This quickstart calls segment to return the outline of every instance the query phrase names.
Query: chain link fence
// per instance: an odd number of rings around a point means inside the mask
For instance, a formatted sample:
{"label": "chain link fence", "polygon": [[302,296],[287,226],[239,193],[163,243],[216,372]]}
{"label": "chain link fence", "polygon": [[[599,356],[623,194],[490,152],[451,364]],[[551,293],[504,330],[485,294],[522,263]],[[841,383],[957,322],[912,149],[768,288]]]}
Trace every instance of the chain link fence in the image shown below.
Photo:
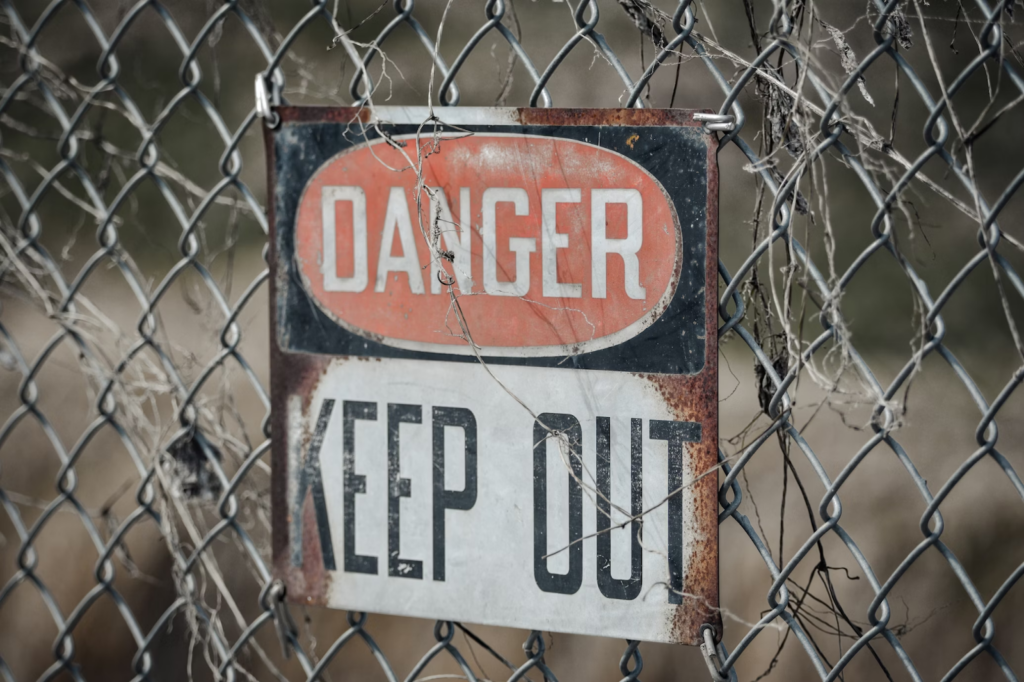
{"label": "chain link fence", "polygon": [[[25,679],[429,680],[682,679],[1018,679],[1024,638],[1022,482],[1019,477],[1024,349],[1016,321],[1024,310],[1020,244],[1023,70],[1016,2],[900,2],[556,0],[116,2],[2,0],[0,47],[0,411],[0,678]],[[721,143],[721,524],[724,637],[714,652],[691,649],[318,610],[289,605],[271,576],[264,171],[254,83],[277,103],[414,104],[454,105],[707,107]]]}

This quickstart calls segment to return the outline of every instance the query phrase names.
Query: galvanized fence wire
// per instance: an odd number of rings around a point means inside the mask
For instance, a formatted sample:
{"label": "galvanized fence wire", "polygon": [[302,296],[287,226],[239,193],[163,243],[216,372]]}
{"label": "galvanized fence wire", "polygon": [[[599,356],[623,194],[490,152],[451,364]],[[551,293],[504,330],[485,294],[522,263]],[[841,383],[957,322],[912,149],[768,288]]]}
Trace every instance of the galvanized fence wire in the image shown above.
{"label": "galvanized fence wire", "polygon": [[[742,339],[772,387],[765,410],[773,423],[734,457],[721,452],[720,522],[739,524],[774,579],[762,619],[747,628],[730,650],[720,641],[704,648],[711,678],[736,680],[735,663],[767,626],[784,623],[823,680],[835,680],[865,647],[890,646],[912,680],[922,679],[890,623],[889,594],[924,552],[940,552],[979,614],[971,630],[976,644],[943,677],[953,680],[977,657],[991,657],[1007,680],[1018,679],[994,642],[993,613],[1024,572],[1021,564],[986,601],[962,564],[942,540],[941,504],[979,461],[992,459],[1023,499],[1024,482],[998,447],[997,414],[1024,379],[1024,370],[1016,370],[991,404],[944,342],[943,308],[969,275],[987,262],[1004,290],[1024,297],[1024,281],[999,251],[1006,239],[998,224],[1000,213],[1024,181],[1024,171],[1015,176],[993,202],[981,196],[972,171],[950,148],[963,139],[948,113],[949,101],[974,73],[992,66],[1024,97],[1024,81],[1004,51],[1003,25],[1013,1],[979,2],[978,57],[936,93],[899,52],[914,4],[874,0],[868,13],[877,47],[845,73],[837,87],[818,71],[793,32],[801,3],[777,0],[764,46],[755,59],[727,78],[706,39],[695,31],[697,7],[682,0],[668,21],[644,1],[623,0],[600,7],[596,0],[581,0],[572,11],[575,32],[548,64],[535,64],[507,22],[505,0],[486,0],[481,25],[449,66],[435,47],[436,35],[417,20],[414,0],[394,0],[392,19],[369,46],[354,43],[335,15],[335,2],[317,0],[286,35],[274,41],[253,16],[251,3],[229,0],[214,9],[195,37],[188,39],[170,11],[157,1],[141,0],[124,13],[114,31],[106,34],[87,0],[55,0],[29,27],[11,0],[1,4],[18,53],[20,75],[5,87],[0,104],[0,118],[31,90],[59,125],[58,161],[34,188],[0,155],[0,176],[21,210],[6,230],[0,279],[45,282],[44,304],[58,331],[40,348],[21,348],[0,313],[0,336],[11,370],[20,374],[19,405],[0,430],[1,445],[24,419],[36,421],[61,463],[56,496],[30,524],[0,477],[0,501],[18,535],[17,572],[0,590],[0,612],[17,589],[35,589],[58,629],[52,665],[40,679],[84,679],[76,660],[75,629],[98,600],[112,599],[135,641],[134,679],[153,678],[152,652],[172,620],[185,611],[205,636],[207,661],[222,680],[244,679],[240,655],[257,656],[276,671],[254,637],[272,628],[310,680],[317,680],[344,646],[367,646],[388,680],[400,679],[372,635],[367,614],[348,614],[348,629],[317,657],[308,653],[263,553],[240,518],[239,491],[269,453],[269,402],[266,390],[240,349],[243,331],[237,320],[269,277],[265,268],[233,302],[200,259],[199,225],[212,206],[232,191],[266,232],[265,210],[242,180],[242,136],[275,120],[266,105],[283,102],[284,62],[298,37],[314,22],[326,22],[356,71],[348,89],[354,102],[366,103],[377,86],[369,71],[396,29],[412,29],[436,68],[436,98],[443,106],[459,105],[458,75],[485,37],[501,36],[533,81],[530,106],[559,106],[558,95],[547,86],[570,52],[586,43],[607,61],[624,84],[624,97],[608,106],[645,106],[644,90],[655,73],[685,53],[698,58],[718,83],[724,99],[706,124],[747,158],[772,198],[770,230],[733,273],[721,263],[720,335]],[[891,403],[928,355],[943,358],[969,393],[978,409],[977,448],[946,481],[928,484],[893,433],[898,416]],[[936,297],[894,243],[892,211],[926,163],[938,160],[976,202],[961,208],[978,222],[978,249]],[[877,575],[842,523],[841,487],[876,448],[889,448],[912,479],[927,509],[920,520],[921,541],[890,575]],[[817,507],[821,522],[784,565],[778,565],[756,525],[739,510],[742,497],[738,477],[760,448],[778,433],[786,434],[827,490]],[[872,258],[893,258],[912,286],[924,315],[924,340],[889,385],[883,384],[846,334],[840,299],[851,281]],[[820,350],[837,346],[874,398],[872,435],[833,480],[792,419],[790,391]],[[839,155],[868,191],[876,209],[870,228],[873,240],[841,274],[823,274],[792,230],[799,184],[825,154]],[[205,533],[188,521],[189,512],[165,493],[169,485],[160,457],[139,439],[124,415],[132,395],[123,385],[125,370],[144,353],[155,357],[170,383],[179,429],[161,445],[166,449],[192,452],[216,478],[216,523]],[[868,623],[837,660],[828,661],[796,615],[801,599],[787,585],[796,568],[827,534],[839,539],[876,595],[865,613]],[[873,64],[883,59],[892,61],[929,113],[922,132],[927,146],[916,159],[898,159],[904,170],[886,190],[858,152],[863,132],[843,108],[846,97]],[[801,348],[791,367],[780,372],[747,321],[743,288],[775,242],[782,242],[816,293],[822,334]],[[170,542],[179,595],[155,623],[143,628],[115,585],[117,555],[126,534],[146,519],[168,534],[183,521],[192,542]],[[263,97],[234,129],[203,90],[197,52],[230,16],[240,21],[264,59],[252,71]],[[231,470],[204,431],[198,396],[217,371],[232,363],[242,371],[268,412],[262,426],[264,441],[245,448],[239,465]],[[180,50],[180,87],[150,121],[118,79],[124,68],[115,51],[142,15],[156,15]],[[162,163],[159,132],[187,101],[202,108],[221,140],[220,179],[193,208],[182,201]],[[189,381],[159,333],[158,304],[186,272],[197,275],[220,314],[219,352]],[[111,532],[105,532],[76,494],[79,457],[100,432],[115,433],[137,470],[136,509]],[[118,213],[143,183],[153,183],[180,226],[180,261],[154,286],[141,274],[120,242]],[[783,177],[745,139],[747,119],[738,99],[746,88],[766,83],[789,95],[792,110],[817,123],[817,135]],[[38,573],[37,538],[55,514],[76,513],[96,549],[95,586],[66,614]],[[72,446],[65,444],[40,406],[37,378],[56,348],[71,343],[97,383],[94,420]],[[112,97],[141,135],[135,172],[109,202],[82,160],[87,115]],[[100,268],[115,268],[130,288],[141,311],[129,346],[108,364],[80,325],[81,289]],[[59,261],[43,246],[41,208],[69,176],[81,183],[83,209],[95,218],[97,249],[73,279],[64,277]],[[71,99],[36,46],[59,11],[77,10],[101,51],[95,84]],[[198,572],[216,573],[211,547],[229,538],[260,580],[259,616],[247,622],[236,608],[231,616],[208,608],[199,596]],[[641,75],[630,74],[600,32],[601,12],[624,11],[659,49]],[[436,656],[451,656],[468,680],[479,678],[452,639],[460,628],[488,651],[487,644],[459,624],[439,621],[434,628],[435,644],[405,678],[415,681]],[[534,631],[523,645],[525,660],[514,664],[492,651],[509,669],[508,681],[557,677],[545,662],[545,638]],[[818,101],[788,91],[767,64],[782,55],[793,64]],[[639,645],[629,641],[619,665],[623,680],[639,680],[644,665]],[[233,618],[241,634],[229,639],[219,619]],[[13,681],[13,670],[0,657],[0,677]]]}

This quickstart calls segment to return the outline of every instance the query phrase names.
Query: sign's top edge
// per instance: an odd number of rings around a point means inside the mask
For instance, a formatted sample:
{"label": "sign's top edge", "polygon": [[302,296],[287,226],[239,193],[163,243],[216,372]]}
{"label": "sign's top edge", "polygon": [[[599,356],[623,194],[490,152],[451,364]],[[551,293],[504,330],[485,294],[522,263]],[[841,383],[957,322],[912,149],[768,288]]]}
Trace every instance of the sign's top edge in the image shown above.
{"label": "sign's top edge", "polygon": [[366,124],[383,123],[417,125],[427,122],[433,116],[443,123],[456,126],[477,125],[551,125],[604,126],[627,125],[702,127],[702,123],[693,119],[694,113],[710,113],[708,109],[635,109],[468,107],[383,106],[341,107],[311,106],[289,106],[274,107],[284,123],[334,122],[351,124],[360,123]]}

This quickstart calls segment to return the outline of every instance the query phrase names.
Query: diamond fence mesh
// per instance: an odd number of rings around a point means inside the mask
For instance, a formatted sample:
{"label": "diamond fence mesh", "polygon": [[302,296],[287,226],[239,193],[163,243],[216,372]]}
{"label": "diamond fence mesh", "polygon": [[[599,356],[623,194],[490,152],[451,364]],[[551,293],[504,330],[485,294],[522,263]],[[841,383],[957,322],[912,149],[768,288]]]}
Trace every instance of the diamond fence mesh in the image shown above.
{"label": "diamond fence mesh", "polygon": [[[112,2],[3,0],[0,45],[0,416],[0,678],[25,679],[529,680],[582,679],[1018,679],[1024,639],[1024,525],[1021,478],[1024,353],[1016,321],[1024,310],[1021,268],[1023,39],[1013,2],[707,2],[492,0]],[[707,107],[721,143],[721,529],[723,638],[714,651],[329,611],[289,605],[271,576],[264,164],[254,78],[276,103],[434,105],[437,118],[452,105]]]}

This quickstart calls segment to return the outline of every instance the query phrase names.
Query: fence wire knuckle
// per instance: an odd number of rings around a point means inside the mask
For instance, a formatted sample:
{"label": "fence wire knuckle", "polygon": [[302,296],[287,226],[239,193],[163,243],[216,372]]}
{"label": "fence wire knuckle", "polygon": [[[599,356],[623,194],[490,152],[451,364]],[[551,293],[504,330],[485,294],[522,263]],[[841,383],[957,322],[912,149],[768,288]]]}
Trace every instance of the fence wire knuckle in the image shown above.
{"label": "fence wire knuckle", "polygon": [[[950,602],[971,611],[963,620],[935,603],[935,616],[972,641],[938,671],[941,680],[968,679],[971,669],[1012,681],[1023,663],[1008,612],[1024,563],[999,576],[977,572],[990,556],[959,557],[945,520],[957,495],[983,496],[998,487],[1024,499],[1019,446],[1004,436],[1024,374],[1022,365],[996,388],[955,352],[957,307],[988,276],[998,294],[998,314],[1023,355],[1015,318],[1024,296],[1019,239],[999,225],[1016,217],[1024,173],[975,154],[986,133],[1012,116],[1024,93],[1014,0],[961,2],[947,23],[971,34],[970,54],[936,57],[922,2],[872,0],[850,29],[837,28],[802,1],[774,0],[768,17],[759,3],[726,10],[681,0],[667,12],[644,0],[536,4],[497,0],[465,4],[443,33],[438,23],[447,4],[410,0],[356,4],[369,16],[347,16],[328,0],[311,1],[295,16],[270,3],[229,0],[188,9],[142,0],[113,11],[94,0],[0,1],[0,327],[0,374],[4,388],[0,432],[0,624],[30,595],[47,626],[47,659],[32,675],[40,679],[90,679],[87,645],[100,617],[116,623],[134,680],[156,680],[175,638],[196,645],[189,665],[206,665],[213,679],[327,680],[335,669],[388,681],[454,678],[558,681],[559,651],[534,630],[510,659],[459,623],[439,619],[400,677],[387,654],[392,644],[366,612],[335,615],[327,642],[274,576],[269,548],[270,402],[260,332],[249,321],[266,303],[270,281],[265,203],[260,129],[281,123],[276,107],[310,100],[373,107],[405,85],[444,108],[489,97],[497,49],[509,53],[500,100],[519,92],[517,106],[577,106],[571,82],[615,83],[603,107],[692,106],[676,96],[681,70],[699,83],[702,109],[693,116],[719,142],[719,158],[742,167],[759,193],[752,234],[722,221],[718,333],[723,357],[750,357],[756,419],[739,437],[720,441],[719,522],[731,535],[721,558],[769,588],[749,621],[725,613],[725,633],[703,628],[696,679],[757,679],[777,666],[754,658],[770,629],[823,681],[900,668],[915,681],[937,667],[903,638],[913,625],[900,618],[901,591],[929,561],[945,570]],[[938,476],[921,447],[903,435],[907,396],[916,377],[938,366],[965,401],[953,416],[974,443]],[[915,339],[896,367],[880,367],[845,300],[883,268],[895,271],[913,300]],[[913,501],[913,542],[882,564],[857,512],[865,473],[883,457],[899,472]],[[926,195],[972,225],[970,249],[940,278],[909,251],[902,221],[915,230],[918,197]],[[786,481],[797,481],[809,526],[786,532],[786,551],[766,533],[747,475],[778,443]],[[856,393],[869,414],[856,429],[860,443],[837,459],[829,439],[807,427],[800,383],[820,385],[840,366],[819,407],[844,415],[830,397]],[[841,203],[824,193],[826,165],[856,192],[866,216],[838,259],[826,216]],[[881,72],[913,113],[893,112],[889,140],[861,109],[882,91]],[[310,68],[301,42],[331,33],[331,93],[315,93],[325,73]],[[61,370],[87,386],[87,414],[77,422],[59,406]],[[169,556],[161,576],[148,576],[132,557],[140,537],[157,538]],[[640,643],[629,639],[612,676],[636,682],[645,668]],[[71,523],[85,548],[80,558],[55,555],[52,535]],[[96,55],[90,73],[60,66],[59,41]],[[744,36],[733,46],[721,44],[711,23],[734,11]],[[989,106],[973,124],[959,107],[983,82]],[[173,137],[183,124],[208,130],[201,148],[178,149]],[[175,71],[150,82],[134,57],[142,51]],[[0,638],[0,679],[16,680],[18,654]],[[844,572],[865,594],[842,606],[833,579]],[[136,583],[174,589],[158,606],[140,604]],[[158,212],[175,231],[174,247],[157,243],[149,223]],[[53,577],[80,567],[89,583],[73,595]],[[20,490],[22,465],[52,477],[45,487]],[[257,56],[222,60],[215,49],[222,40]],[[743,237],[750,251],[725,263],[725,243]],[[95,501],[97,466],[110,469],[106,499]],[[551,24],[541,36],[520,19],[534,12]],[[221,97],[222,82],[243,81],[242,95]],[[42,323],[28,333],[28,301]],[[79,212],[79,228],[52,207]],[[972,336],[980,350],[989,330],[976,329]],[[723,178],[722,203],[737,199]],[[116,315],[102,301],[116,291]],[[136,45],[159,33],[161,46]],[[238,252],[242,239],[264,246]]]}

